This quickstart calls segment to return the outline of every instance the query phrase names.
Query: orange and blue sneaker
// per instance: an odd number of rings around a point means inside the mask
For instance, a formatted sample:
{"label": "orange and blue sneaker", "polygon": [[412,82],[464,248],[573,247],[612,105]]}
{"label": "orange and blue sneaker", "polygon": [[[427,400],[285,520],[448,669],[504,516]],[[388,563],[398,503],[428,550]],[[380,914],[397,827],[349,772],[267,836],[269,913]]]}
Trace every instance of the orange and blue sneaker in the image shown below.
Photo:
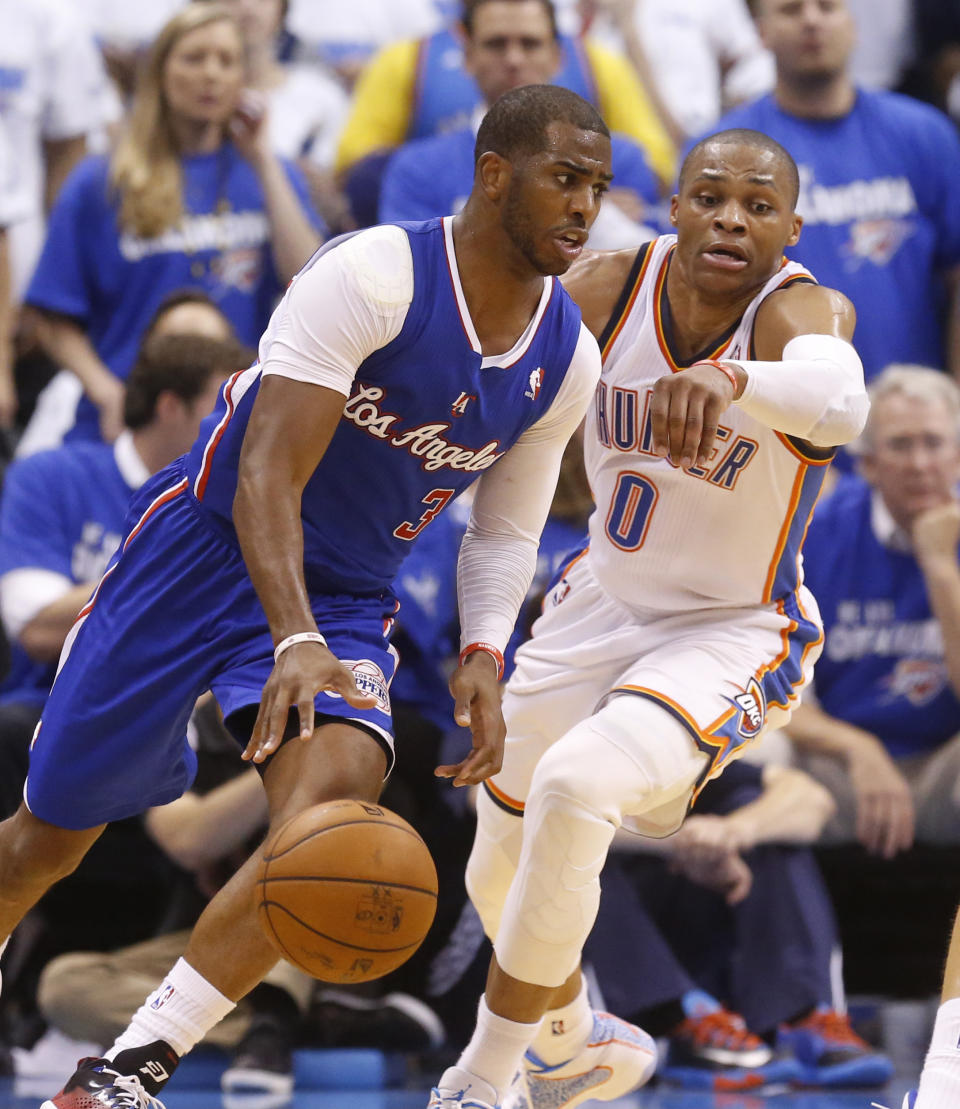
{"label": "orange and blue sneaker", "polygon": [[854,1031],[847,1015],[822,1004],[801,1020],[779,1027],[777,1039],[778,1047],[791,1051],[803,1069],[802,1084],[808,1086],[839,1088],[863,1088],[883,1085],[893,1076],[894,1066],[890,1059],[873,1048]]}
{"label": "orange and blue sneaker", "polygon": [[525,1054],[521,1068],[503,1101],[503,1109],[573,1109],[588,1100],[610,1101],[623,1096],[645,1084],[656,1070],[657,1055],[655,1042],[644,1030],[611,1014],[594,1010],[591,1039],[579,1054],[560,1064],[548,1065],[529,1049]]}

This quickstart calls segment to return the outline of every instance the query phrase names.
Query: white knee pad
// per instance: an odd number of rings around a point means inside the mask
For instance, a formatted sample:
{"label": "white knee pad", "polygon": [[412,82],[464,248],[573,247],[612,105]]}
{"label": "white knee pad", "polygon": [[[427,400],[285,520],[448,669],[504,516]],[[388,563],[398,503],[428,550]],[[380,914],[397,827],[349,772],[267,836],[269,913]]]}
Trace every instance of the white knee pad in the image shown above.
{"label": "white knee pad", "polygon": [[584,943],[596,917],[600,893],[599,878],[611,841],[625,814],[676,809],[677,822],[682,819],[687,796],[706,762],[683,727],[659,706],[634,696],[616,697],[592,717],[575,726],[543,756],[534,774],[523,820],[523,845],[517,872],[505,902],[495,946],[499,964],[509,975],[534,984],[556,987],[564,982],[577,966]]}
{"label": "white knee pad", "polygon": [[519,862],[523,830],[523,821],[520,816],[505,812],[490,797],[482,786],[477,793],[477,828],[465,875],[467,891],[482,921],[486,935],[492,940],[496,939],[502,909]]}

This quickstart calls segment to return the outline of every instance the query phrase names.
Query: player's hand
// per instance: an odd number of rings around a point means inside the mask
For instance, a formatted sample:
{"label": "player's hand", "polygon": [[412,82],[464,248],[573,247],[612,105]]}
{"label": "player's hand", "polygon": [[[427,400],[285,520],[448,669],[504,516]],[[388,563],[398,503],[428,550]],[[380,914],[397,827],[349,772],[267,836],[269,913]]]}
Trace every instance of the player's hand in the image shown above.
{"label": "player's hand", "polygon": [[954,567],[957,563],[957,552],[960,541],[960,503],[952,499],[947,502],[919,513],[910,526],[914,550],[921,565],[944,560]]}
{"label": "player's hand", "polygon": [[506,729],[502,714],[497,663],[491,655],[484,651],[475,651],[455,670],[450,679],[449,686],[455,702],[454,719],[459,726],[471,728],[472,746],[469,755],[458,764],[438,766],[434,772],[437,777],[453,778],[453,786],[475,785],[501,770]]}
{"label": "player's hand", "polygon": [[856,800],[856,837],[870,852],[888,859],[911,846],[914,838],[915,812],[912,794],[908,783],[880,742],[870,739],[857,744],[848,756],[849,773]]}
{"label": "player's hand", "polygon": [[650,407],[653,451],[687,471],[695,465],[702,467],[707,464],[713,451],[720,417],[736,397],[732,383],[725,373],[712,364],[703,362],[661,378],[655,383]]}
{"label": "player's hand", "polygon": [[372,709],[377,703],[376,696],[359,692],[353,673],[324,645],[314,642],[296,643],[282,653],[265,685],[252,735],[241,757],[260,764],[278,748],[282,740],[291,706],[295,706],[299,714],[301,739],[311,739],[314,729],[314,698],[321,689],[336,693],[356,709]]}

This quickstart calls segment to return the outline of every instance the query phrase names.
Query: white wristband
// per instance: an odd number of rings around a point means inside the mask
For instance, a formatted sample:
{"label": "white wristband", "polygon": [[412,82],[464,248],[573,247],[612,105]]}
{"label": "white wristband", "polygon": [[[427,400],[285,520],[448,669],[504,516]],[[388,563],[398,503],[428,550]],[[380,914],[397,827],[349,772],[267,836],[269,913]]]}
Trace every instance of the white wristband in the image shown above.
{"label": "white wristband", "polygon": [[284,651],[295,644],[305,642],[314,642],[326,647],[326,641],[323,635],[318,632],[302,632],[290,635],[278,643],[274,650],[274,658],[276,662]]}

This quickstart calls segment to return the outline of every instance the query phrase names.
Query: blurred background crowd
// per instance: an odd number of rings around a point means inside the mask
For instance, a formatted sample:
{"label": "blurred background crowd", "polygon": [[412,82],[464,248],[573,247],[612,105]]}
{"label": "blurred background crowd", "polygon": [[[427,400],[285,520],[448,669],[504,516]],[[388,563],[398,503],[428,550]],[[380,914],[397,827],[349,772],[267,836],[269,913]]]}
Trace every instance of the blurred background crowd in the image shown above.
{"label": "blurred background crowd", "polygon": [[[224,378],[248,364],[283,287],[326,239],[379,222],[427,219],[459,210],[472,186],[474,134],[487,104],[519,84],[561,83],[595,102],[612,130],[614,182],[590,240],[599,249],[637,246],[663,232],[680,159],[698,138],[725,127],[754,127],[781,141],[799,163],[804,234],[790,255],[851,298],[874,408],[864,438],[838,461],[834,490],[817,509],[807,544],[806,572],[827,626],[814,689],[789,728],[705,789],[686,825],[663,848],[624,834],[604,873],[605,900],[586,954],[597,998],[665,1041],[661,1080],[697,1088],[880,1085],[892,1074],[905,1033],[924,1043],[951,913],[960,893],[960,196],[960,0],[193,0],[0,0],[0,613],[4,635],[0,700],[0,818],[19,804],[33,733],[68,629],[120,540],[130,494],[190,445]],[[280,967],[209,1040],[231,1054],[223,1083],[290,1095],[292,1048],[369,1045],[422,1055],[454,1053],[469,1032],[488,952],[462,883],[472,832],[472,810],[431,774],[459,742],[445,681],[458,647],[454,565],[467,509],[457,504],[430,527],[403,569],[396,640],[404,663],[392,688],[399,760],[383,801],[415,823],[434,851],[442,879],[438,921],[422,951],[395,975],[365,991],[329,990]],[[107,1045],[185,943],[185,929],[265,824],[263,790],[205,701],[190,724],[202,768],[192,791],[174,804],[111,828],[75,874],[34,909],[5,955],[0,1013],[0,1074],[42,1069],[42,1050],[65,1042],[70,1071],[76,1044]],[[516,643],[527,633],[553,572],[581,538],[591,506],[576,440],[570,447]]]}

